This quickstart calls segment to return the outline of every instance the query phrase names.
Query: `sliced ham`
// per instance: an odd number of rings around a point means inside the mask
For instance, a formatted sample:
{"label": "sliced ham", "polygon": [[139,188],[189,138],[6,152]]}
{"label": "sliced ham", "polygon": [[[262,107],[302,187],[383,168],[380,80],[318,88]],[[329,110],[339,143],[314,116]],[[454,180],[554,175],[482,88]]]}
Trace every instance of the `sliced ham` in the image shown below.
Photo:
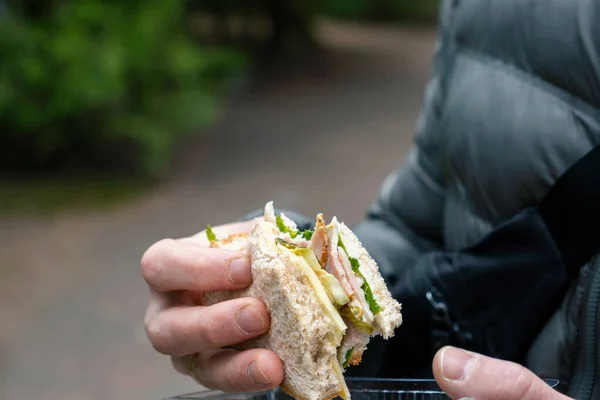
{"label": "sliced ham", "polygon": [[338,253],[338,236],[336,226],[330,233],[328,239],[329,247],[329,252],[326,264],[326,270],[337,278],[345,292],[347,296],[351,299],[354,297],[356,290],[352,282],[355,275],[353,271],[345,269],[340,261]]}
{"label": "sliced ham", "polygon": [[356,293],[355,299],[359,302],[364,312],[362,317],[365,322],[371,323],[375,319],[366,300],[364,292],[361,287],[363,283],[359,276],[356,276],[352,270],[351,263],[347,255],[340,247],[338,253],[340,261],[345,270],[350,270],[353,277],[350,281]]}

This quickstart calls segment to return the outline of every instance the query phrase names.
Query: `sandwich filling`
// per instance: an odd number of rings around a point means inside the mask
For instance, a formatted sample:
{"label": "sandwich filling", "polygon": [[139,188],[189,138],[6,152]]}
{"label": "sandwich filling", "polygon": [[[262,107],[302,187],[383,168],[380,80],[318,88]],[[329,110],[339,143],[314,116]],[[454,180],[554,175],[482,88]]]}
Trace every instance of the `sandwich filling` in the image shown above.
{"label": "sandwich filling", "polygon": [[332,317],[336,330],[341,328],[340,319],[344,325],[344,338],[338,349],[338,362],[344,370],[349,364],[359,364],[363,349],[354,349],[355,343],[365,343],[364,337],[372,335],[375,331],[374,318],[382,309],[377,302],[369,284],[360,270],[360,264],[358,259],[349,254],[339,232],[339,224],[335,216],[329,224],[325,223],[322,214],[318,214],[314,230],[299,231],[294,222],[290,220],[283,214],[275,215],[272,203],[268,203],[265,209],[264,220],[276,225],[279,231],[277,239],[277,245],[300,258],[313,270],[329,299],[328,303],[334,305],[337,316]]}

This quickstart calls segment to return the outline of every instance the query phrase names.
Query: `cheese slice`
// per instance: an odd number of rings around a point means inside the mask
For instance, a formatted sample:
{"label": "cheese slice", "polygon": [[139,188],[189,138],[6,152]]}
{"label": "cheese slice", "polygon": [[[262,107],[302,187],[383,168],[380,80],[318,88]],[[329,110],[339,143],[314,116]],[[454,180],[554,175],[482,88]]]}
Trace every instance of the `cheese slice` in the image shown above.
{"label": "cheese slice", "polygon": [[336,307],[341,307],[349,303],[350,301],[336,277],[323,269],[321,267],[312,249],[299,247],[292,250],[295,254],[303,257],[305,261],[314,271],[325,290]]}
{"label": "cheese slice", "polygon": [[343,371],[341,366],[338,362],[334,362],[332,366],[332,368],[336,374],[337,375],[339,376],[340,382],[342,386],[342,390],[340,396],[343,400],[350,400],[351,396],[343,375]]}
{"label": "cheese slice", "polygon": [[298,256],[288,249],[278,244],[281,253],[286,255],[291,262],[299,268],[300,268],[313,288],[318,299],[327,314],[329,315],[333,322],[337,332],[342,334],[346,331],[347,327],[343,320],[320,281],[313,269],[310,267],[302,256]]}

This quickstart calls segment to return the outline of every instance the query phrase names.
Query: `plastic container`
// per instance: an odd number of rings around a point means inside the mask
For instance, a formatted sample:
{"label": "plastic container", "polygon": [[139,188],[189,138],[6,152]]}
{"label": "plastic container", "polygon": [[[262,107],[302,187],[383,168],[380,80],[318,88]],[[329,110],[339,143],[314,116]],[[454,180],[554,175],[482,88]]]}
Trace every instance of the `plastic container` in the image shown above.
{"label": "plastic container", "polygon": [[[345,378],[353,400],[446,400],[450,398],[444,394],[434,380],[381,379],[361,378]],[[279,389],[276,389],[268,391],[255,393],[224,393],[219,391],[207,390],[189,394],[174,397],[164,400],[196,400],[200,399],[205,400],[290,400],[294,399]],[[545,380],[551,387],[555,387],[559,382],[555,380]]]}

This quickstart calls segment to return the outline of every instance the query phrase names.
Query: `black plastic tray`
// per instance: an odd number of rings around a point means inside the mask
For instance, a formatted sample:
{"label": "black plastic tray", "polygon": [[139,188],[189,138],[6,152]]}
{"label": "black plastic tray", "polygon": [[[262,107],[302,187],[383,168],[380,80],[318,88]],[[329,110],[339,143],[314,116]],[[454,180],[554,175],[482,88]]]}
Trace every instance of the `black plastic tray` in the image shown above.
{"label": "black plastic tray", "polygon": [[[346,380],[352,399],[353,400],[446,400],[450,398],[444,394],[434,380],[382,379],[360,378],[347,378]],[[273,390],[254,393],[224,393],[219,391],[207,390],[173,397],[165,400],[286,400],[294,399],[279,389]],[[551,387],[555,387],[559,382],[555,380],[545,380]]]}

